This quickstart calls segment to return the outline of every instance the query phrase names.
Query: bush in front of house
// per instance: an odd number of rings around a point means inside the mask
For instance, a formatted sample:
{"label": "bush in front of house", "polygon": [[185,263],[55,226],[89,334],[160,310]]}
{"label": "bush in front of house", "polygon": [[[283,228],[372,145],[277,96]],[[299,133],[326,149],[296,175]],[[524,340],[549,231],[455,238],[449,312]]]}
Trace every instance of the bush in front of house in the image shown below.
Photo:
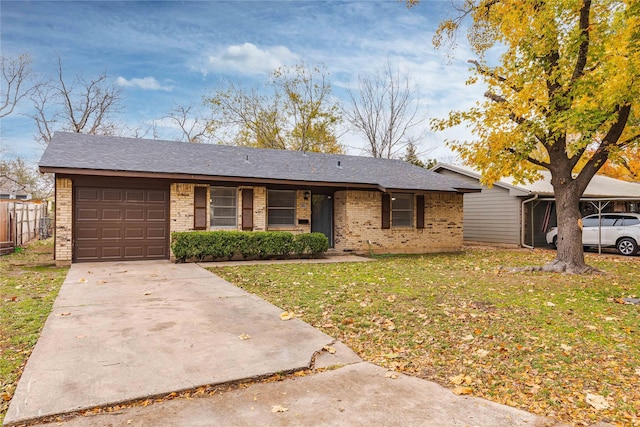
{"label": "bush in front of house", "polygon": [[172,240],[171,247],[177,262],[184,262],[189,259],[201,261],[206,259],[221,260],[227,260],[237,256],[247,259],[285,258],[293,255],[299,257],[305,256],[318,257],[328,250],[329,243],[327,237],[321,233],[293,234],[289,232],[266,231],[262,232],[218,231],[192,231],[188,232],[175,232],[171,234]]}

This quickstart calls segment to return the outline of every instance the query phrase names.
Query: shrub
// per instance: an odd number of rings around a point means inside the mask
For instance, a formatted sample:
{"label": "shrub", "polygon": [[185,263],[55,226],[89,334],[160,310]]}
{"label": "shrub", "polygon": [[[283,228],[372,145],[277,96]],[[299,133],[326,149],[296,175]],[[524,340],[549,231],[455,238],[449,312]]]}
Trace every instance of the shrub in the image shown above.
{"label": "shrub", "polygon": [[317,233],[303,234],[299,234],[294,237],[295,243],[295,252],[299,255],[307,254],[313,257],[319,256],[328,250],[329,244],[328,238],[324,234],[315,232]]}
{"label": "shrub", "polygon": [[321,233],[300,234],[294,235],[288,232],[278,232],[274,231],[260,232],[220,231],[192,231],[190,232],[175,232],[171,233],[172,241],[172,250],[178,262],[183,262],[188,259],[194,258],[200,261],[208,257],[215,259],[229,259],[239,254],[245,259],[255,257],[262,259],[271,258],[285,258],[293,254],[298,256],[305,255],[316,257],[328,250],[328,239]]}

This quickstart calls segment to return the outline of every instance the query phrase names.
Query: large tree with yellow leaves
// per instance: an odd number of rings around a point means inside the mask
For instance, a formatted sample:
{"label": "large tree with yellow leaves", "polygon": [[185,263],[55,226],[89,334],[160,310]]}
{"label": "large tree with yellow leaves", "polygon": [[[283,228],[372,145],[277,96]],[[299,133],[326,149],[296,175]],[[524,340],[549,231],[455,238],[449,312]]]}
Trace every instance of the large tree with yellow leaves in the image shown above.
{"label": "large tree with yellow leaves", "polygon": [[434,39],[436,48],[453,41],[470,17],[467,35],[476,58],[471,61],[473,75],[469,82],[483,81],[487,88],[484,99],[468,110],[451,112],[447,119],[434,121],[435,128],[442,129],[465,123],[470,125],[475,137],[472,141],[449,141],[465,162],[481,169],[484,182],[490,184],[505,176],[513,176],[522,181],[536,180],[541,168],[550,170],[557,206],[558,228],[558,257],[546,268],[579,273],[591,271],[584,261],[579,201],[589,182],[611,156],[640,145],[640,3],[636,0],[466,0],[458,7],[459,15],[441,23]]}

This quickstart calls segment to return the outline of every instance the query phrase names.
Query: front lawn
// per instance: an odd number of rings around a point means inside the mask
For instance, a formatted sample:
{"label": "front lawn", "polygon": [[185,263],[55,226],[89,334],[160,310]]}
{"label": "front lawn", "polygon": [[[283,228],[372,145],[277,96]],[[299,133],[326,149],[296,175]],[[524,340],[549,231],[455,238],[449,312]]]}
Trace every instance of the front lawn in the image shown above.
{"label": "front lawn", "polygon": [[60,287],[69,268],[56,268],[53,259],[53,238],[45,241],[35,241],[24,248],[19,248],[18,252],[0,257],[0,423],[1,425],[25,363],[37,341],[45,321],[49,314]]}
{"label": "front lawn", "polygon": [[578,425],[604,420],[620,425],[640,426],[640,305],[627,305],[623,298],[640,297],[640,258],[587,254],[588,263],[606,271],[606,275],[575,276],[547,273],[508,273],[497,266],[541,265],[553,258],[554,252],[539,250],[471,250],[461,254],[383,257],[369,263],[267,265],[215,268],[210,270],[244,289],[258,295],[345,343],[367,361],[392,369],[440,383],[460,394],[470,394]]}

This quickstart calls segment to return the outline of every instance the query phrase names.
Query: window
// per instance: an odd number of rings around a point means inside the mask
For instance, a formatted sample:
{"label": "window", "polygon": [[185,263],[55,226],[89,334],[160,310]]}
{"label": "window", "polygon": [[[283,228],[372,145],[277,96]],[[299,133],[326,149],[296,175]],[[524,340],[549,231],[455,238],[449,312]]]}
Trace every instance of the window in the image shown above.
{"label": "window", "polygon": [[295,226],[296,191],[272,190],[268,190],[268,227],[291,226]]}
{"label": "window", "polygon": [[623,220],[623,225],[626,226],[632,226],[640,224],[640,220],[638,218],[628,216],[630,217],[624,217]]}
{"label": "window", "polygon": [[210,207],[211,211],[210,224],[211,228],[236,228],[237,222],[237,189],[234,187],[211,187],[211,192]]}
{"label": "window", "polygon": [[391,205],[392,215],[392,227],[413,227],[413,194],[392,194],[392,201]]}

